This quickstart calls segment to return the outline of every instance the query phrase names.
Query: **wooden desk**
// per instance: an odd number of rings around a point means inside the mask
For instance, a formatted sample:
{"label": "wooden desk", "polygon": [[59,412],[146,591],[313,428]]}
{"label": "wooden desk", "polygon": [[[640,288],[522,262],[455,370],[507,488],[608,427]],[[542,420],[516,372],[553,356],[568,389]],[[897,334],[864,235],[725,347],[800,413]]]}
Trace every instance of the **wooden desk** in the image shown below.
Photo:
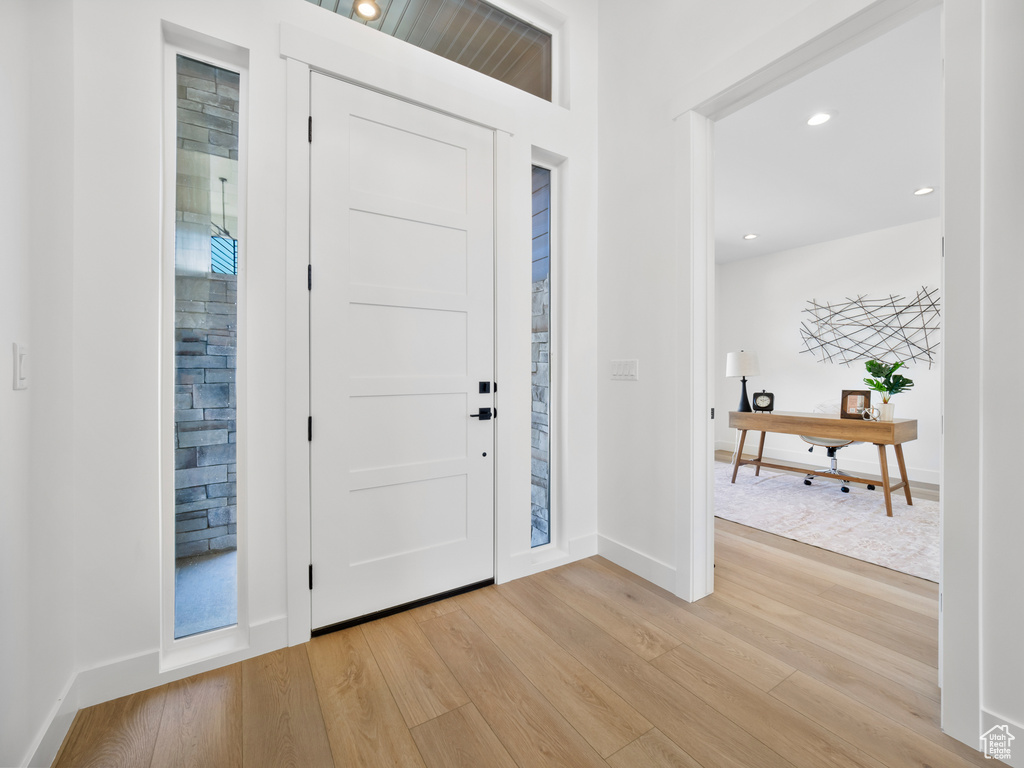
{"label": "wooden desk", "polygon": [[[759,475],[761,467],[801,472],[808,475],[837,477],[828,471],[808,470],[790,465],[768,463],[762,460],[765,436],[768,432],[809,436],[872,443],[878,447],[881,472],[881,481],[843,474],[842,479],[865,484],[882,484],[887,514],[892,517],[891,491],[903,488],[907,504],[912,506],[912,501],[901,444],[917,438],[917,421],[913,419],[897,419],[892,422],[868,421],[860,419],[844,419],[837,415],[783,412],[729,412],[729,427],[740,430],[740,439],[731,479],[734,484],[740,466],[748,464],[756,466],[755,475]],[[748,429],[761,432],[757,457],[754,461],[742,459],[743,447]],[[900,474],[900,482],[890,482],[885,446],[893,445]]]}

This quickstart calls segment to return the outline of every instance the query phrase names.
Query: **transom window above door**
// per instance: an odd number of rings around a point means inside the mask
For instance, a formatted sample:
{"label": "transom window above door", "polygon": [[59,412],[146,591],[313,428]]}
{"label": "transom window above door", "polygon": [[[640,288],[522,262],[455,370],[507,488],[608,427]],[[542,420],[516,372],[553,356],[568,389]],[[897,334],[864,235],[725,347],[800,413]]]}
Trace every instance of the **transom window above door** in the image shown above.
{"label": "transom window above door", "polygon": [[379,0],[361,1],[378,10],[374,19],[358,12],[354,0],[307,0],[314,4],[438,55],[548,101],[552,100],[552,36],[545,32],[481,0]]}

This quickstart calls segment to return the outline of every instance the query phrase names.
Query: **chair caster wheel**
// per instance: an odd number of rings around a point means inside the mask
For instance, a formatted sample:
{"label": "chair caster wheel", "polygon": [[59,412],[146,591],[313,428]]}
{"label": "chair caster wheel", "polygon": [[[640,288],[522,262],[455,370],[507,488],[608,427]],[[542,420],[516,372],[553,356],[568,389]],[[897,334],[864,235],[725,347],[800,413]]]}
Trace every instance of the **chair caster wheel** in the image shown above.
{"label": "chair caster wheel", "polygon": [[850,492],[850,488],[847,486],[843,486],[840,490],[844,493],[848,493]]}
{"label": "chair caster wheel", "polygon": [[874,490],[876,489],[875,485],[870,484],[866,486],[868,490]]}
{"label": "chair caster wheel", "polygon": [[803,483],[807,486],[811,486],[812,484],[811,480],[809,479],[804,479]]}

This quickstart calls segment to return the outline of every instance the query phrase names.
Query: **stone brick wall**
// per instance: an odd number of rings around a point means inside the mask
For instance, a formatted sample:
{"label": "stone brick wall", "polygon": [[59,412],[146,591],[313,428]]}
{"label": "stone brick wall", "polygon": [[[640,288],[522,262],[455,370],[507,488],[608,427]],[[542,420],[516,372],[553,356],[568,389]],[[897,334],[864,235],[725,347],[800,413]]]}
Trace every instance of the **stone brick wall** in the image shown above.
{"label": "stone brick wall", "polygon": [[549,457],[550,347],[549,340],[550,318],[550,277],[533,282],[532,355],[532,458],[531,466],[532,496],[532,546],[547,543],[550,539],[550,466]]}
{"label": "stone brick wall", "polygon": [[177,276],[175,337],[176,351],[175,412],[175,489],[176,557],[184,557],[216,550],[227,550],[236,548],[236,427],[237,279],[235,275],[208,274],[203,276]]}
{"label": "stone brick wall", "polygon": [[239,74],[180,56],[177,61],[177,158],[175,272],[176,308],[175,331],[176,376],[175,387],[175,493],[176,553],[177,558],[236,548],[236,412],[237,276],[211,273],[211,236],[237,230],[237,175],[239,107]]}
{"label": "stone brick wall", "polygon": [[180,56],[177,65],[177,136],[176,233],[175,260],[177,273],[203,274],[210,271],[210,240],[214,224],[233,233],[237,228],[237,177],[239,114],[239,74]]}
{"label": "stone brick wall", "polygon": [[178,126],[178,147],[208,155],[215,155],[238,160],[239,74],[185,57],[179,57],[177,70]]}

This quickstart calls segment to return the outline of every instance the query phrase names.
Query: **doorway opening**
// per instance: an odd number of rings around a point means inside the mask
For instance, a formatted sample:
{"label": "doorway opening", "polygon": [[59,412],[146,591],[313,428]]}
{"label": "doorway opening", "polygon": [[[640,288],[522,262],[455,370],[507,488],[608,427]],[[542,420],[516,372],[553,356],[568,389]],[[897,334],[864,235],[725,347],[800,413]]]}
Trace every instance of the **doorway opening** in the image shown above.
{"label": "doorway opening", "polygon": [[[873,407],[882,399],[864,383],[867,359],[906,364],[900,373],[914,380],[916,387],[894,398],[897,418],[915,419],[916,439],[905,444],[914,505],[903,504],[903,493],[892,494],[893,517],[886,516],[882,484],[851,483],[841,474],[823,478],[800,471],[827,471],[832,458],[839,472],[872,479],[887,471],[870,439],[823,446],[794,434],[765,433],[764,459],[793,467],[794,473],[739,465],[733,482],[738,436],[726,417],[716,420],[715,510],[721,517],[937,582],[939,574],[939,458],[941,438],[941,351],[929,310],[937,317],[941,294],[941,227],[938,193],[942,158],[942,68],[940,38],[941,8],[935,7],[715,123],[716,350],[710,362],[716,377],[715,395],[723,413],[739,410],[740,383],[725,376],[727,352],[756,351],[760,368],[750,381],[752,398],[763,392],[774,411],[838,416],[845,391],[867,390]],[[752,460],[755,441],[743,458]]]}

